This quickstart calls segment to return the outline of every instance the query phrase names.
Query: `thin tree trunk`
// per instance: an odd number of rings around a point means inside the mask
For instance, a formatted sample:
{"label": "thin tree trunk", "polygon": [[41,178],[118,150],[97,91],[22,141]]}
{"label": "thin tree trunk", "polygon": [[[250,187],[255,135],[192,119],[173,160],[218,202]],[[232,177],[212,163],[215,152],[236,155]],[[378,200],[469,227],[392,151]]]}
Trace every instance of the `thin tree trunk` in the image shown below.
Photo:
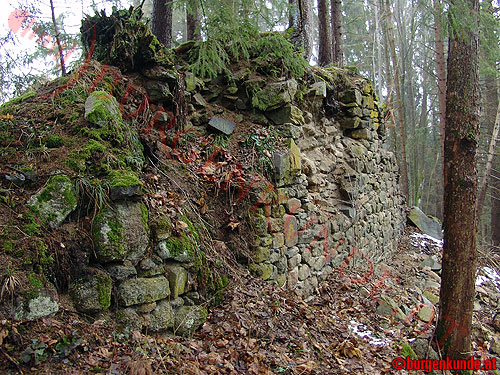
{"label": "thin tree trunk", "polygon": [[440,116],[441,151],[443,177],[442,184],[444,189],[445,174],[444,171],[444,151],[445,129],[446,103],[446,70],[444,50],[444,43],[442,39],[442,22],[441,24],[442,7],[441,0],[434,0],[435,22],[435,40],[436,62],[436,68],[438,88],[438,100]]}
{"label": "thin tree trunk", "polygon": [[[482,211],[490,176],[496,143],[497,138],[500,130],[500,102],[498,98],[498,90],[496,80],[493,78],[493,82],[489,82],[492,80],[491,76],[486,78],[487,92],[486,115],[487,121],[491,121],[494,115],[496,117],[489,144],[487,155],[487,159],[483,176],[481,180],[479,191],[479,197],[477,203],[478,220],[481,218]],[[495,105],[497,104],[496,114],[492,113],[491,107]]]}
{"label": "thin tree trunk", "polygon": [[199,5],[197,0],[189,0],[186,5],[186,14],[187,36],[187,40],[200,40],[201,37],[199,27],[200,29]]}
{"label": "thin tree trunk", "polygon": [[343,53],[344,47],[343,40],[342,21],[341,0],[331,0],[331,26],[332,32],[333,54],[333,63],[338,66],[343,66]]}
{"label": "thin tree trunk", "polygon": [[386,22],[386,27],[394,75],[394,86],[396,93],[396,98],[398,113],[397,117],[398,121],[401,145],[401,168],[403,188],[403,193],[408,203],[409,195],[408,172],[407,168],[406,145],[405,112],[404,114],[400,83],[400,76],[396,53],[395,47],[394,34],[392,26],[391,14],[389,1],[385,0]]}
{"label": "thin tree trunk", "polygon": [[153,10],[151,24],[151,30],[154,35],[158,38],[158,40],[168,48],[172,47],[171,46],[172,38],[172,0],[153,0]]}
{"label": "thin tree trunk", "polygon": [[328,4],[326,0],[318,0],[318,21],[319,43],[318,64],[321,66],[326,66],[332,62],[332,44],[329,31],[328,22]]}
{"label": "thin tree trunk", "polygon": [[[473,304],[475,291],[477,219],[476,205],[477,191],[476,155],[479,131],[479,120],[478,25],[467,29],[450,29],[447,72],[445,151],[444,156],[445,174],[446,178],[444,196],[444,225],[445,229],[442,266],[440,301],[440,314],[436,330],[437,340],[444,353],[452,359],[463,359],[470,358],[470,351]],[[479,0],[464,1],[467,14],[458,14],[460,7],[450,3],[450,19],[470,18],[471,22],[478,23]]]}
{"label": "thin tree trunk", "polygon": [[56,41],[58,48],[62,75],[65,76],[66,74],[66,70],[64,58],[63,49],[61,45],[60,37],[56,21],[54,8],[53,1],[54,0],[50,0],[51,12],[52,19],[55,35]]}

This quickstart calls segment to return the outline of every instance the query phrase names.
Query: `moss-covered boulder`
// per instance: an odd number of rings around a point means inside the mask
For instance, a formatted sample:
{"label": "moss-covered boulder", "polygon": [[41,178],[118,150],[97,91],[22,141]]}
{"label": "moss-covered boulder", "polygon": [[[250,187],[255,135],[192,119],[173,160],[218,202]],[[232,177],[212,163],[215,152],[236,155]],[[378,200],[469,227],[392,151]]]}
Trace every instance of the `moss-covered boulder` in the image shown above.
{"label": "moss-covered boulder", "polygon": [[294,100],[298,85],[294,78],[286,81],[272,83],[268,85],[261,90],[257,90],[252,97],[252,103],[253,107],[263,111],[268,111],[276,109],[290,103]]}
{"label": "moss-covered boulder", "polygon": [[70,290],[70,294],[76,309],[81,312],[88,313],[94,313],[108,309],[111,303],[112,281],[110,276],[103,272],[96,272],[74,282]]}
{"label": "moss-covered boulder", "polygon": [[108,180],[110,188],[110,199],[115,200],[128,199],[132,197],[142,195],[142,183],[135,172],[128,170],[114,170],[110,172]]}
{"label": "moss-covered boulder", "polygon": [[37,193],[30,198],[27,203],[29,207],[43,218],[46,219],[51,227],[55,228],[61,225],[66,218],[77,206],[77,200],[72,181],[66,175],[57,175],[49,178],[45,186]]}
{"label": "moss-covered boulder", "polygon": [[93,224],[93,237],[95,249],[95,254],[98,261],[103,263],[121,260],[137,261],[145,252],[149,242],[148,232],[144,218],[144,208],[142,204],[138,202],[125,202],[116,203],[103,209],[95,218]]}
{"label": "moss-covered boulder", "polygon": [[170,295],[170,289],[168,280],[163,276],[159,276],[161,277],[129,279],[121,283],[118,288],[118,301],[120,305],[126,307],[134,305],[147,303],[164,299]]}
{"label": "moss-covered boulder", "polygon": [[199,327],[206,321],[207,311],[204,307],[195,305],[193,306],[182,306],[175,311],[174,325],[173,329],[175,334],[183,336],[189,336]]}
{"label": "moss-covered boulder", "polygon": [[105,127],[111,122],[117,124],[121,124],[123,121],[120,110],[120,106],[114,96],[104,91],[93,91],[88,97],[85,103],[85,119],[90,122],[100,127]]}
{"label": "moss-covered boulder", "polygon": [[273,273],[273,265],[272,265],[268,263],[261,263],[257,264],[253,263],[249,265],[249,269],[255,276],[260,278],[264,280],[266,280],[270,279]]}

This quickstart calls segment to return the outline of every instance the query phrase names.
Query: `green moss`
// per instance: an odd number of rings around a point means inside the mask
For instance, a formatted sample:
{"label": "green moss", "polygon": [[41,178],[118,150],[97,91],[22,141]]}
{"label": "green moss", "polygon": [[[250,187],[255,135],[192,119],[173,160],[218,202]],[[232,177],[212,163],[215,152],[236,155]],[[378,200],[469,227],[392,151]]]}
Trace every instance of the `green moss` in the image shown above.
{"label": "green moss", "polygon": [[105,310],[109,308],[111,303],[111,293],[110,293],[112,285],[112,281],[108,276],[104,275],[97,274],[95,276],[97,283],[98,299],[101,310]]}
{"label": "green moss", "polygon": [[[39,203],[43,203],[53,199],[53,192],[61,193],[65,200],[65,203],[70,207],[74,207],[77,203],[77,199],[74,193],[71,180],[69,177],[60,175],[50,177],[47,182],[47,186],[42,190],[37,199]],[[61,192],[60,190],[61,186],[65,186]]]}
{"label": "green moss", "polygon": [[107,234],[107,237],[111,245],[105,246],[101,246],[100,250],[103,256],[108,257],[106,256],[125,255],[124,236],[124,228],[120,221],[114,216],[108,217],[108,209],[105,209],[95,217],[94,222],[94,238],[98,241],[102,240],[98,230],[105,222],[109,226],[110,230]]}
{"label": "green moss", "polygon": [[42,289],[44,285],[42,280],[33,272],[31,272],[28,276],[29,282],[32,288],[38,290]]}
{"label": "green moss", "polygon": [[408,343],[404,342],[402,345],[402,349],[401,353],[402,357],[407,358],[405,357],[410,357],[410,359],[415,360],[419,358],[417,356],[411,347]]}
{"label": "green moss", "polygon": [[55,135],[50,135],[45,138],[45,145],[49,148],[58,148],[64,145],[65,143],[64,137],[63,139],[62,137]]}
{"label": "green moss", "polygon": [[143,185],[135,172],[128,170],[114,170],[109,173],[110,180],[109,183],[111,187],[127,187],[132,186]]}
{"label": "green moss", "polygon": [[36,96],[36,92],[32,90],[30,90],[24,94],[9,101],[5,103],[0,106],[0,113],[4,114],[5,113],[9,111],[14,105],[21,103]]}
{"label": "green moss", "polygon": [[[82,149],[78,150],[73,150],[69,155],[66,161],[66,165],[72,169],[77,172],[82,172],[86,170],[86,161],[90,159],[94,155],[104,155],[107,149],[105,145],[93,139],[92,139],[87,143],[86,143]],[[98,169],[104,168],[101,164]]]}
{"label": "green moss", "polygon": [[2,247],[5,254],[12,254],[14,250],[15,246],[14,242],[11,240],[5,240]]}
{"label": "green moss", "polygon": [[180,236],[172,236],[168,238],[166,242],[166,246],[169,250],[172,255],[174,256],[186,253],[189,255],[193,255],[193,246],[189,238],[185,233]]}
{"label": "green moss", "polygon": [[147,208],[145,204],[143,202],[140,206],[141,212],[141,219],[148,234],[150,233],[149,224],[148,226],[149,217],[149,213]]}

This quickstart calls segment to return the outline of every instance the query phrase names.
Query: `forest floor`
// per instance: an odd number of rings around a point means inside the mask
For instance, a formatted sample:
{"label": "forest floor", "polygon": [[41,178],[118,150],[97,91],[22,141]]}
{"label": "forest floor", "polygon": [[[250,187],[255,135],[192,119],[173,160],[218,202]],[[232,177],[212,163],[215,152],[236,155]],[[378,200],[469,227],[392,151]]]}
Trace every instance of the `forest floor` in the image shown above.
{"label": "forest floor", "polygon": [[[406,322],[397,321],[393,316],[384,317],[377,314],[376,309],[382,292],[396,300],[402,300],[411,293],[415,275],[422,274],[414,257],[439,252],[439,247],[415,242],[409,235],[415,230],[409,227],[396,254],[383,265],[375,265],[373,273],[358,274],[345,270],[334,272],[320,286],[315,295],[304,301],[292,291],[287,291],[250,276],[232,281],[225,292],[224,302],[210,309],[206,323],[190,338],[167,336],[148,336],[136,331],[127,332],[119,331],[110,320],[103,319],[94,321],[76,313],[62,303],[61,309],[55,317],[29,321],[0,321],[0,368],[3,374],[123,374],[139,375],[160,374],[393,374],[425,373],[394,369],[391,363],[395,358],[407,355],[405,343],[420,339],[427,343],[434,332],[434,318],[429,325],[410,315]],[[22,357],[32,358],[29,363],[23,364]],[[479,342],[476,336],[474,348],[478,348]],[[482,358],[478,350],[477,359]]]}

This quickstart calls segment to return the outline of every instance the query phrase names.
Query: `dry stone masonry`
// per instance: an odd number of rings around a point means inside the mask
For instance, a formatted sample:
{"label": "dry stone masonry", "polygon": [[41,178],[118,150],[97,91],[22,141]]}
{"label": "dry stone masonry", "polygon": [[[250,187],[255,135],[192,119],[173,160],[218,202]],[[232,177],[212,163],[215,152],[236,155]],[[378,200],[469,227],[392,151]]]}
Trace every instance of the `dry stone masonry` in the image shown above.
{"label": "dry stone masonry", "polygon": [[[398,184],[398,168],[394,154],[386,149],[382,111],[369,81],[359,80],[340,92],[332,92],[323,81],[317,82],[307,90],[300,107],[293,105],[297,84],[292,80],[271,85],[262,91],[257,101],[268,119],[277,126],[281,134],[288,136],[288,152],[276,152],[273,156],[276,177],[272,196],[264,192],[261,196],[266,198],[255,201],[252,218],[256,236],[253,261],[249,268],[258,276],[295,290],[302,296],[311,295],[317,287],[333,270],[342,271],[359,268],[358,274],[368,276],[371,265],[388,256],[396,247],[397,242],[404,229],[404,200]],[[339,110],[334,116],[327,116],[328,104],[333,102]],[[272,98],[269,105],[260,104],[265,96]]]}

